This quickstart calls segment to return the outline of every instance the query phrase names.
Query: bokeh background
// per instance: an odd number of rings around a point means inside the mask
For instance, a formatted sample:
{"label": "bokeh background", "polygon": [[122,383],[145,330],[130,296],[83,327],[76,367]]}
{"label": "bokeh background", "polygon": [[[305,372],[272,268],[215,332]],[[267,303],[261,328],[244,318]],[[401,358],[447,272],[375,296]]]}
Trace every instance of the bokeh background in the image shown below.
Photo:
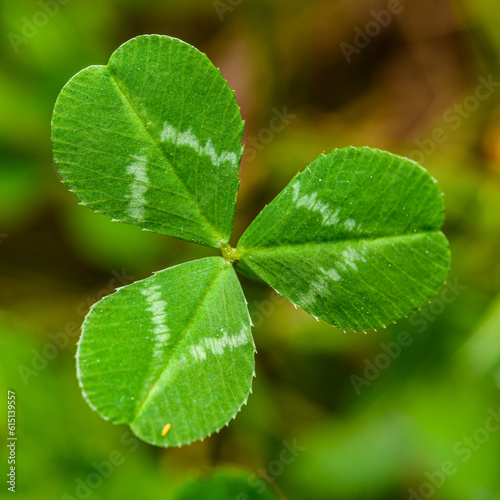
{"label": "bokeh background", "polygon": [[[267,498],[258,477],[264,477],[279,498],[318,500],[391,500],[427,498],[458,500],[498,500],[500,496],[500,433],[493,417],[500,419],[500,111],[500,3],[496,0],[211,0],[18,0],[0,2],[0,358],[2,477],[7,468],[5,453],[7,388],[17,393],[17,499],[90,498],[94,499],[173,498],[186,481],[210,474],[219,467],[237,468],[242,484],[257,485],[255,498]],[[127,429],[106,423],[85,404],[78,387],[74,361],[78,329],[90,305],[118,285],[149,276],[154,271],[213,253],[202,247],[117,224],[78,205],[75,197],[60,183],[51,157],[50,124],[52,107],[60,89],[72,75],[88,65],[105,64],[115,48],[133,36],[147,33],[167,34],[189,42],[207,54],[234,88],[246,125],[246,151],[240,171],[241,182],[233,244],[256,215],[291,179],[320,153],[348,145],[376,147],[419,160],[440,182],[447,204],[446,233],[451,243],[453,264],[446,290],[420,311],[385,330],[362,334],[344,333],[295,309],[265,286],[242,279],[255,324],[257,377],[248,403],[230,426],[206,440],[180,449],[160,449],[133,440]],[[277,112],[291,115],[282,130],[271,135],[266,131]],[[251,498],[233,488],[212,498]],[[99,472],[99,464],[117,458],[110,473]],[[282,459],[286,446],[301,448],[285,463]],[[392,345],[392,357],[382,355]],[[407,342],[394,347],[402,335]]]}

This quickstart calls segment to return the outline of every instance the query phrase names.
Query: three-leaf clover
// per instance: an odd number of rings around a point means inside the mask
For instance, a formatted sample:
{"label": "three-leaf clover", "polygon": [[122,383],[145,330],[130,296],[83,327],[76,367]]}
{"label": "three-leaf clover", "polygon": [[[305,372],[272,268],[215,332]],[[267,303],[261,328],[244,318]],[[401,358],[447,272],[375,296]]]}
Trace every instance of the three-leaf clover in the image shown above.
{"label": "three-leaf clover", "polygon": [[314,316],[344,329],[365,330],[384,326],[426,303],[437,291],[448,274],[450,257],[447,240],[440,230],[444,217],[444,202],[439,186],[426,170],[410,160],[370,148],[344,148],[319,157],[301,173],[255,218],[234,249],[229,245],[238,188],[244,123],[233,91],[207,57],[189,44],[168,36],[151,35],[134,38],[115,50],[106,66],[90,66],[73,77],[62,90],[55,105],[52,123],[53,156],[64,183],[76,194],[82,204],[117,221],[137,225],[144,229],[221,249],[222,257],[209,257],[170,268],[121,289],[95,304],[85,319],[77,353],[78,378],[86,401],[104,418],[118,424],[128,424],[139,438],[158,446],[182,445],[205,437],[225,426],[246,402],[254,374],[254,345],[246,300],[234,270],[265,280],[278,292]]}

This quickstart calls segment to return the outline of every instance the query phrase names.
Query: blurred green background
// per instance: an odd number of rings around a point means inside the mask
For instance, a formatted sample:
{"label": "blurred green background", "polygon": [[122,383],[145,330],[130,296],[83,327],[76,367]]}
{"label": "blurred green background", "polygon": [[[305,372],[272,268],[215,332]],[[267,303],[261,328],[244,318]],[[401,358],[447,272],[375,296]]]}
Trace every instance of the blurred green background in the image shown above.
{"label": "blurred green background", "polygon": [[[256,491],[255,496],[229,488],[210,497],[207,489],[199,498],[266,498],[272,490],[279,498],[318,500],[391,500],[427,498],[458,500],[491,500],[500,499],[500,157],[500,3],[495,0],[330,0],[141,0],[20,0],[0,2],[0,357],[2,472],[8,471],[5,451],[7,388],[17,393],[17,499],[86,499],[175,498],[181,485],[224,467],[243,469],[233,473]],[[241,182],[233,244],[251,220],[291,179],[320,153],[348,145],[376,147],[419,160],[439,181],[447,199],[446,233],[451,243],[453,263],[448,285],[428,306],[388,329],[364,334],[344,333],[279,300],[270,289],[242,278],[255,325],[257,375],[250,400],[230,426],[206,440],[180,449],[160,449],[135,441],[127,429],[106,423],[84,403],[79,390],[74,361],[78,329],[90,305],[117,287],[183,261],[214,254],[205,248],[117,224],[78,205],[75,197],[60,182],[51,159],[50,116],[57,93],[72,75],[88,65],[104,64],[117,46],[134,36],[147,33],[167,34],[189,42],[208,55],[235,90],[246,124],[246,151],[240,172]],[[280,132],[266,133],[276,112],[294,115]]]}

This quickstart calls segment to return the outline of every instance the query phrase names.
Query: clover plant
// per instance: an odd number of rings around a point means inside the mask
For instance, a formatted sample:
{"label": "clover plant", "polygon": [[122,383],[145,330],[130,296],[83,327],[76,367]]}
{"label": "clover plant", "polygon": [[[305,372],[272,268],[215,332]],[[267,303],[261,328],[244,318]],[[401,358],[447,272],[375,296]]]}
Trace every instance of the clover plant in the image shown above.
{"label": "clover plant", "polygon": [[151,35],[136,37],[116,49],[106,66],[91,66],[79,72],[64,86],[55,104],[52,123],[54,159],[63,181],[84,205],[117,221],[221,250],[221,257],[209,257],[172,267],[120,289],[93,305],[84,322],[77,352],[77,374],[85,399],[102,417],[116,424],[127,424],[143,441],[160,446],[180,446],[205,437],[227,425],[247,400],[255,373],[254,358],[255,350],[246,300],[235,271],[263,280],[283,296],[312,315],[342,329],[361,331],[385,326],[425,304],[439,290],[449,271],[450,255],[447,240],[440,229],[444,219],[443,195],[436,181],[417,163],[376,149],[349,147],[322,154],[291,181],[281,193],[257,216],[233,249],[230,243],[238,187],[244,125],[234,92],[206,56],[189,44],[167,36]]}

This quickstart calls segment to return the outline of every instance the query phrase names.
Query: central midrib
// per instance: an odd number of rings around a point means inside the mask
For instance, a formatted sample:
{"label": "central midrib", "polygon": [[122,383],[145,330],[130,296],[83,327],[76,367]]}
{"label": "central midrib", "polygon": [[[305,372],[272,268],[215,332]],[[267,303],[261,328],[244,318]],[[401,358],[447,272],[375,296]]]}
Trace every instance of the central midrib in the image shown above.
{"label": "central midrib", "polygon": [[136,118],[138,122],[150,138],[154,145],[160,153],[162,157],[170,168],[171,171],[184,189],[195,208],[208,227],[219,244],[226,242],[225,238],[222,237],[198,206],[195,199],[182,180],[173,166],[169,161],[156,139],[151,133],[136,110],[127,94],[120,84],[119,79],[114,75],[109,67],[105,66],[114,84]]}
{"label": "central midrib", "polygon": [[240,258],[247,254],[264,253],[268,251],[277,251],[281,249],[303,247],[321,245],[329,245],[342,244],[352,242],[356,242],[384,240],[399,239],[417,236],[436,234],[442,234],[442,230],[437,229],[433,230],[413,232],[396,235],[391,235],[371,237],[348,238],[340,240],[317,241],[300,243],[289,243],[281,244],[277,242],[276,244],[259,247],[243,248],[236,248],[240,253]]}

